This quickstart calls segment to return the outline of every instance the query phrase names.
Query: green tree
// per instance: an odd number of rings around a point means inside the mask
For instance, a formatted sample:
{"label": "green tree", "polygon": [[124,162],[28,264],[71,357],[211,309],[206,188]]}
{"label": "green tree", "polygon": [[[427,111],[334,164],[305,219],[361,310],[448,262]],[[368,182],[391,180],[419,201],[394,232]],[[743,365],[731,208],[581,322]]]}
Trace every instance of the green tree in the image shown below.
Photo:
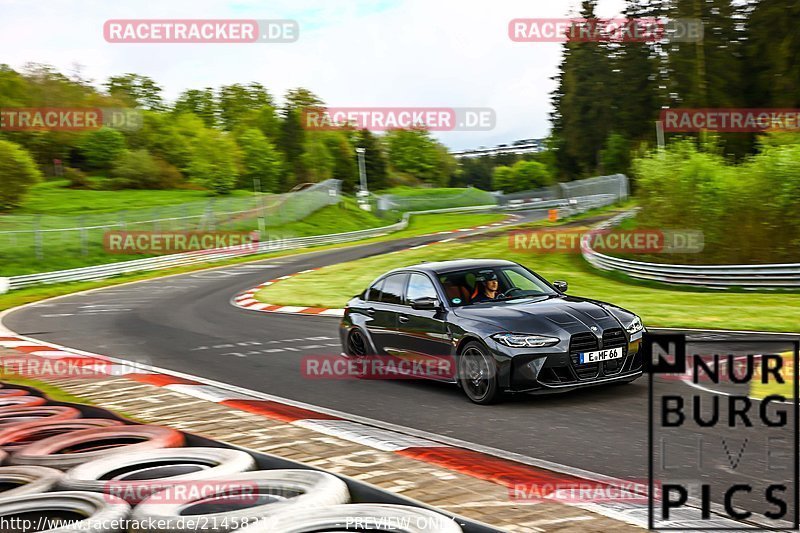
{"label": "green tree", "polygon": [[740,23],[742,14],[739,6],[730,0],[673,0],[669,13],[670,17],[676,19],[696,18],[702,21],[704,29],[703,37],[695,42],[672,42],[667,48],[667,61],[670,91],[674,96],[674,104],[684,107],[702,108],[707,107],[737,107],[743,103],[743,65],[741,61],[743,32]]}
{"label": "green tree", "polygon": [[194,149],[187,170],[189,176],[191,180],[203,186],[217,194],[228,194],[236,185],[238,178],[238,172],[239,154],[237,145],[229,135],[213,129],[204,129],[194,140]]}
{"label": "green tree", "polygon": [[86,168],[90,170],[103,171],[109,170],[112,164],[121,154],[126,148],[124,135],[117,130],[107,127],[103,127],[97,130],[87,133],[80,145],[80,149],[86,161]]}
{"label": "green tree", "polygon": [[[639,40],[622,41],[606,45],[611,73],[610,97],[612,106],[614,130],[629,139],[637,141],[645,140],[654,141],[654,122],[658,120],[661,107],[667,100],[667,95],[662,86],[661,72],[664,61],[663,46],[661,42],[643,42]],[[632,25],[641,19],[663,18],[667,13],[666,0],[627,0],[625,12],[625,16]]]}
{"label": "green tree", "polygon": [[105,86],[110,96],[114,97],[131,106],[151,110],[159,111],[165,108],[162,96],[161,97],[162,88],[155,83],[150,77],[132,73],[128,73],[123,75],[110,77],[105,84]]}
{"label": "green tree", "polygon": [[300,111],[292,108],[286,108],[284,117],[282,121],[278,146],[281,151],[284,155],[288,164],[287,172],[284,173],[281,185],[281,190],[286,191],[290,189],[298,181],[304,178],[306,172],[306,168],[302,159],[304,148],[306,133],[302,126],[301,120]]}
{"label": "green tree", "polygon": [[601,171],[605,174],[629,173],[631,159],[630,156],[631,148],[629,140],[623,135],[616,133],[612,133],[608,138],[604,148],[601,153]]}
{"label": "green tree", "polygon": [[24,195],[31,185],[42,179],[41,174],[30,155],[20,146],[12,142],[0,140],[0,174],[3,178],[3,185],[0,189],[0,210],[7,210],[19,205]]}
{"label": "green tree", "polygon": [[398,129],[389,131],[383,138],[386,143],[389,163],[393,171],[410,176],[430,184],[439,184],[441,180],[441,169],[438,163],[440,155],[437,149],[437,143],[426,130],[419,128],[412,129]]}
{"label": "green tree", "polygon": [[283,171],[283,160],[274,146],[259,129],[248,129],[238,136],[237,141],[242,155],[241,159],[242,167],[239,184],[240,188],[249,188],[253,186],[254,179],[259,178],[261,185],[261,189],[266,192],[274,192],[278,190],[280,177]]}
{"label": "green tree", "polygon": [[493,184],[493,170],[499,166],[505,166],[496,164],[495,158],[483,156],[481,157],[468,157],[459,159],[460,171],[457,175],[457,181],[453,184],[461,187],[470,186],[486,190],[490,190],[496,188]]}
{"label": "green tree", "polygon": [[318,182],[330,179],[333,175],[335,164],[335,160],[323,139],[316,135],[309,137],[304,146],[304,151],[301,157],[302,163],[306,171],[306,179],[312,182]]}
{"label": "green tree", "polygon": [[248,118],[253,111],[257,111],[266,106],[272,106],[273,102],[271,97],[263,86],[257,83],[252,83],[246,86],[239,84],[235,84],[221,87],[219,93],[218,104],[221,126],[228,131],[232,131]]}
{"label": "green tree", "polygon": [[330,131],[325,135],[324,140],[329,152],[333,159],[333,169],[331,177],[342,181],[342,186],[343,190],[350,192],[354,191],[359,180],[357,162],[357,154],[349,139],[345,132],[339,131]]}
{"label": "green tree", "polygon": [[741,43],[747,71],[745,78],[747,103],[752,107],[796,108],[800,106],[800,72],[796,65],[800,55],[800,33],[796,28],[800,15],[800,3],[781,0],[758,0],[750,3],[752,7],[746,25],[746,38]]}
{"label": "green tree", "polygon": [[537,161],[532,161],[520,160],[512,166],[513,176],[514,190],[509,192],[516,192],[530,190],[547,186],[552,185],[555,181],[548,171],[547,166]]}
{"label": "green tree", "polygon": [[[556,78],[557,88],[552,95],[553,112],[551,118],[559,152],[558,157],[560,170],[571,179],[592,174],[598,166],[598,158],[612,123],[612,77],[607,43],[598,42],[584,42],[570,38],[563,46],[563,58]],[[596,19],[596,0],[582,0],[581,19]],[[582,23],[576,22],[575,34],[580,35]]]}
{"label": "green tree", "polygon": [[192,113],[201,119],[207,127],[212,127],[216,125],[219,113],[216,99],[212,88],[206,88],[202,90],[191,89],[184,92],[180,95],[174,106],[174,112],[178,114],[185,113]]}
{"label": "green tree", "polygon": [[498,166],[494,168],[492,175],[492,188],[508,193],[509,192],[514,192],[516,188],[514,172],[510,166]]}

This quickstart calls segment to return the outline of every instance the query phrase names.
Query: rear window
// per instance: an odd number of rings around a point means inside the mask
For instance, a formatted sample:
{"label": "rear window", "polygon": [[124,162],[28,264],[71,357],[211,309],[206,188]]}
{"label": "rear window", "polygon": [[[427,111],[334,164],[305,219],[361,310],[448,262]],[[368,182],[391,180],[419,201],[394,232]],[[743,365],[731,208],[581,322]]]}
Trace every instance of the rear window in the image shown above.
{"label": "rear window", "polygon": [[395,304],[403,304],[403,293],[407,274],[395,274],[385,278],[385,282],[382,289],[382,293],[381,302]]}
{"label": "rear window", "polygon": [[371,286],[367,291],[365,300],[369,301],[380,301],[382,294],[382,287],[384,283],[385,278],[378,281]]}

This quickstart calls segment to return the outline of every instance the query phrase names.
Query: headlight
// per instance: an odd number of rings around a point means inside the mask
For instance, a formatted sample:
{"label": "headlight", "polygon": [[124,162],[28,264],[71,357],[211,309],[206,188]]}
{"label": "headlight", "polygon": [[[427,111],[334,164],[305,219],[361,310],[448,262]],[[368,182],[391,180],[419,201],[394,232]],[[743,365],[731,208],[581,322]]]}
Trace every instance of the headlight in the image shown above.
{"label": "headlight", "polygon": [[517,348],[526,347],[541,347],[552,346],[560,342],[559,338],[546,336],[508,333],[499,333],[491,336],[492,339],[504,345]]}
{"label": "headlight", "polygon": [[640,317],[636,316],[632,322],[626,327],[626,331],[631,335],[643,330],[644,329]]}

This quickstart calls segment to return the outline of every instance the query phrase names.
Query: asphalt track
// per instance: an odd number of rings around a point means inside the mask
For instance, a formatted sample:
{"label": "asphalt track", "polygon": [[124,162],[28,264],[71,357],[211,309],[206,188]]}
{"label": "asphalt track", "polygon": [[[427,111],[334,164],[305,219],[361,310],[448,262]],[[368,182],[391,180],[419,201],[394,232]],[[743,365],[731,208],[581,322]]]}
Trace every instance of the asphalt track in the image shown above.
{"label": "asphalt track", "polygon": [[[648,385],[646,377],[628,385],[591,388],[562,394],[514,397],[497,406],[472,405],[455,386],[424,381],[348,380],[309,380],[301,374],[301,358],[310,355],[339,354],[338,318],[260,313],[237,308],[229,303],[234,295],[263,281],[304,270],[372,256],[442,239],[442,235],[417,237],[274,259],[114,287],[26,307],[5,317],[5,325],[20,334],[83,350],[146,363],[328,408],[624,479],[643,481],[647,478]],[[657,444],[666,436],[670,451],[664,463],[684,469],[687,481],[740,482],[743,476],[756,487],[776,479],[793,479],[790,461],[794,443],[788,430],[768,434],[779,438],[766,442],[767,433],[739,428],[729,434],[716,427],[654,435]],[[679,381],[658,379],[655,394],[699,395],[706,402],[713,396]],[[778,473],[767,467],[777,457],[787,469]],[[525,220],[541,217],[542,213],[526,213]],[[713,501],[721,501],[722,493],[713,492]],[[697,447],[704,448],[701,467]],[[789,408],[789,428],[793,428],[793,415]],[[741,453],[743,438],[751,439]],[[789,483],[790,510],[793,484]],[[759,492],[752,501],[764,500]],[[735,468],[728,466],[740,456]]]}

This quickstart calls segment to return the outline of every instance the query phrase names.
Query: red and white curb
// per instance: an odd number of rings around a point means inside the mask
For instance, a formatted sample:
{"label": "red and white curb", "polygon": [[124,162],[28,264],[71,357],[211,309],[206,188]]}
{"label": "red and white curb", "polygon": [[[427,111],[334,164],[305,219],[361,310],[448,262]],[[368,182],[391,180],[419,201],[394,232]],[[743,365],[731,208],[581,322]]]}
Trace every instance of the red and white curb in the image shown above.
{"label": "red and white curb", "polygon": [[320,269],[310,269],[269,280],[255,287],[249,289],[239,294],[233,298],[232,303],[235,306],[244,309],[263,312],[329,316],[343,316],[345,309],[336,309],[312,307],[288,306],[275,305],[259,301],[255,297],[256,293],[265,288],[278,282],[292,277],[301,274],[309,273]]}
{"label": "red and white curb", "polygon": [[[270,313],[309,315],[342,317],[345,309],[339,308],[329,308],[277,305],[264,302],[257,299],[256,294],[263,289],[281,281],[291,278],[295,276],[312,272],[320,269],[314,268],[272,279],[238,294],[231,301],[232,305],[246,310]],[[514,224],[522,217],[512,213],[506,221],[468,228],[438,232],[430,235],[456,234],[455,237],[418,245],[391,252],[385,255],[420,249],[442,243],[450,242],[467,236],[467,232],[486,230],[496,227]]]}
{"label": "red and white curb", "polygon": [[[550,501],[576,507],[641,527],[648,527],[648,506],[644,494],[629,492],[630,482],[545,461],[537,460],[444,437],[380,422],[261,393],[186,374],[65,347],[14,334],[0,326],[0,347],[15,350],[32,358],[41,358],[50,362],[61,360],[96,365],[98,373],[105,371],[107,375],[164,388],[180,394],[208,401],[359,444],[373,449],[392,453],[458,473],[507,487],[510,501],[519,500],[520,505],[527,503],[525,491],[544,491],[537,501]],[[744,524],[721,518],[714,520],[699,520],[699,508],[681,508],[673,511],[674,519],[667,524],[659,523],[660,527],[696,529],[712,527],[747,528]],[[593,491],[604,490],[621,495],[617,501],[577,501],[561,498],[565,489],[591,486]]]}

